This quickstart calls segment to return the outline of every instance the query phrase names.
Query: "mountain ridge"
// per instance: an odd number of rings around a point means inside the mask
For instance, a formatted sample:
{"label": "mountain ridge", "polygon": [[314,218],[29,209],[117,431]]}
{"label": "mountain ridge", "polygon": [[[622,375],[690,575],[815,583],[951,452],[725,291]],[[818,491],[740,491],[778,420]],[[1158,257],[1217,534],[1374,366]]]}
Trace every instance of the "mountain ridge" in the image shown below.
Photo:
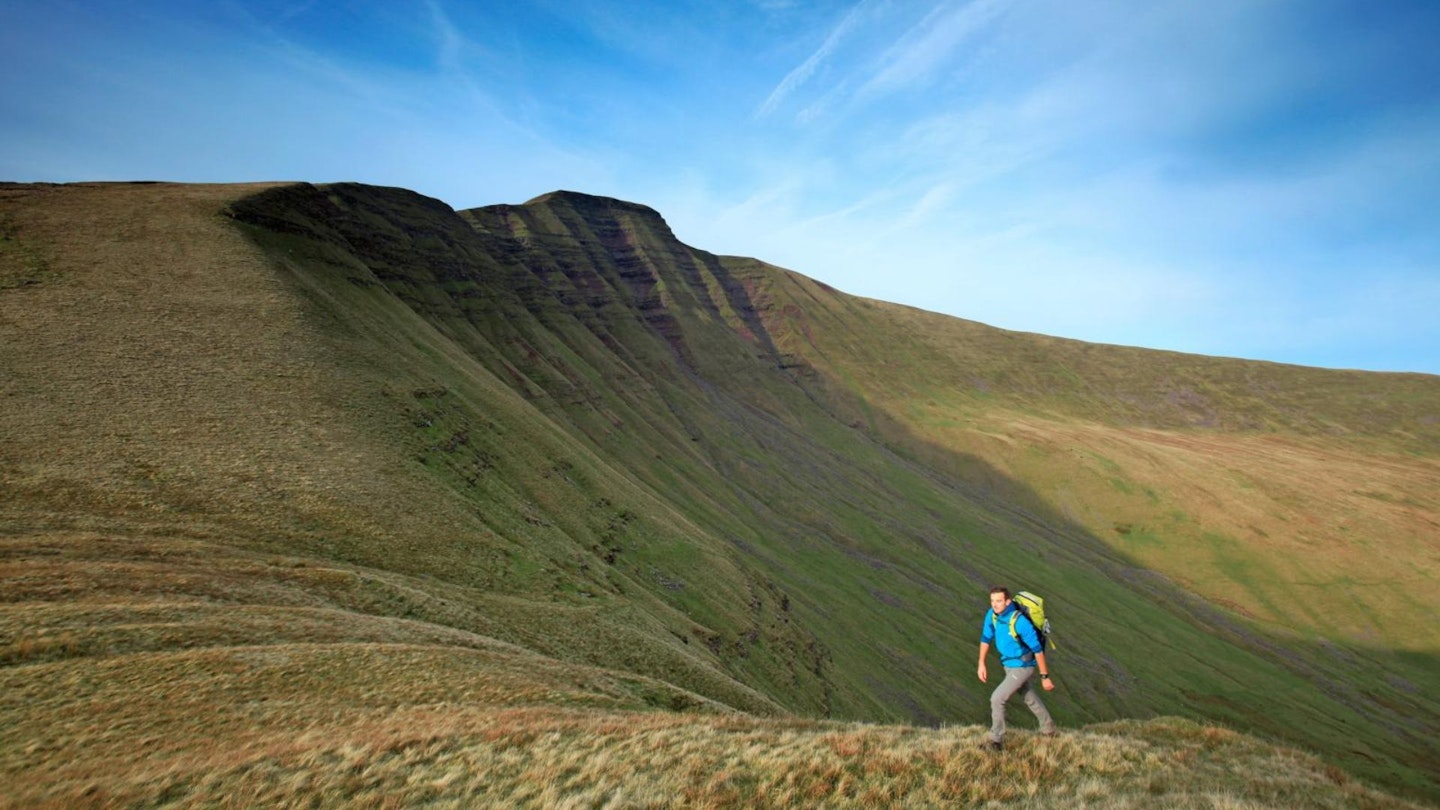
{"label": "mountain ridge", "polygon": [[[983,705],[983,690],[967,680],[984,587],[999,579],[1056,596],[1068,619],[1057,714],[1070,723],[1179,713],[1242,725],[1313,748],[1376,779],[1391,773],[1417,791],[1435,779],[1425,742],[1438,713],[1413,687],[1435,671],[1424,627],[1384,627],[1420,657],[1396,658],[1389,685],[1356,639],[1382,640],[1247,595],[1300,588],[1280,565],[1291,548],[1228,529],[1225,515],[1195,506],[1208,499],[1280,515],[1244,519],[1274,538],[1335,491],[1358,504],[1348,531],[1370,541],[1393,524],[1396,548],[1416,548],[1415,588],[1433,581],[1433,440],[1423,421],[1435,401],[1421,379],[1367,423],[1347,392],[1322,401],[1320,420],[1293,413],[1306,392],[1348,381],[1360,396],[1377,377],[1294,373],[1290,404],[1238,409],[1220,380],[1197,393],[1271,428],[1246,434],[1189,422],[1195,400],[1148,385],[1162,428],[1135,423],[1135,405],[1070,395],[1062,385],[1085,358],[1050,359],[1043,339],[964,328],[1030,354],[1001,354],[929,316],[848,296],[756,260],[717,256],[680,244],[644,205],[585,211],[593,198],[570,194],[462,212],[405,190],[299,184],[258,189],[163,187],[23,189],[4,201],[18,247],[4,252],[7,269],[35,250],[58,277],[5,291],[9,366],[35,382],[9,390],[6,532],[89,561],[97,530],[153,551],[155,561],[180,552],[155,526],[260,555],[259,579],[295,575],[309,600],[476,633],[568,661],[635,673],[750,712],[943,723]],[[221,278],[260,288],[284,318],[256,318],[212,305]],[[155,414],[106,414],[90,364],[123,373],[122,400]],[[82,303],[123,350],[108,354],[64,318]],[[1341,554],[1323,509],[1307,557]],[[1242,684],[1285,685],[1279,709]],[[71,399],[57,400],[44,372],[71,378]],[[76,642],[47,654],[82,662],[88,630]],[[1355,585],[1381,616],[1402,610]],[[36,364],[57,347],[71,371]],[[1296,476],[1296,459],[1336,477]],[[1184,572],[1160,564],[1185,550]],[[1269,565],[1274,581],[1240,576]],[[1319,574],[1352,567],[1343,555]],[[223,383],[239,369],[248,389]]]}

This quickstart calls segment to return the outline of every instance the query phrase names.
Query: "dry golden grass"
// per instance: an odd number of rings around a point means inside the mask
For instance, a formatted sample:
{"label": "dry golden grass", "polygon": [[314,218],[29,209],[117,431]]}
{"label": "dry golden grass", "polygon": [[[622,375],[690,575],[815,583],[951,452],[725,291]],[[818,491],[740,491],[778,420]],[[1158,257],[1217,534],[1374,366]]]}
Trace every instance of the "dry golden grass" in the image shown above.
{"label": "dry golden grass", "polygon": [[[854,807],[1021,806],[1254,808],[1280,806],[1401,808],[1414,806],[1370,790],[1320,760],[1228,731],[1179,720],[1118,723],[1071,731],[1049,741],[1020,729],[1002,757],[979,750],[982,727],[923,728],[755,717],[647,678],[555,660],[488,637],[425,621],[367,614],[348,606],[361,579],[408,584],[381,572],[169,539],[125,539],[6,537],[0,564],[0,729],[0,807],[196,806],[537,807]],[[686,705],[685,713],[654,709]]]}
{"label": "dry golden grass", "polygon": [[1055,508],[1145,567],[1166,574],[1192,591],[1254,619],[1314,635],[1421,652],[1440,650],[1440,557],[1440,460],[1289,436],[1149,430],[1006,415],[980,420],[977,428],[936,431],[941,440],[971,452],[1035,487]]}
{"label": "dry golden grass", "polygon": [[[1131,722],[1065,732],[1052,740],[1016,731],[1002,756],[979,749],[981,727],[935,729],[605,709],[592,681],[576,686],[577,669],[527,671],[502,657],[457,656],[409,646],[283,647],[188,654],[166,662],[118,658],[88,672],[48,671],[45,689],[7,690],[2,718],[34,741],[21,752],[7,751],[0,768],[15,806],[724,807],[908,807],[983,806],[1133,808],[1416,807],[1359,785],[1312,757],[1230,732],[1178,720]],[[64,712],[54,710],[53,696],[62,690],[73,695]],[[350,686],[363,669],[367,689]]]}
{"label": "dry golden grass", "polygon": [[457,532],[479,530],[461,507],[405,475],[394,462],[404,454],[368,422],[379,383],[361,374],[344,374],[343,350],[328,340],[293,283],[220,213],[227,202],[267,186],[78,184],[0,187],[0,202],[12,241],[48,268],[41,281],[0,291],[0,366],[7,374],[1,395],[0,518],[10,530],[167,533],[282,549],[290,542],[329,545],[340,557],[393,544],[434,549],[441,566]]}
{"label": "dry golden grass", "polygon": [[395,575],[291,557],[276,557],[173,539],[0,537],[0,759],[0,802],[22,807],[161,803],[173,778],[189,779],[277,756],[332,752],[339,742],[355,747],[394,736],[397,729],[442,729],[450,717],[484,716],[509,706],[577,707],[613,710],[682,705],[695,712],[732,710],[653,679],[555,660],[485,636],[432,622],[365,613],[366,606],[384,607],[383,594],[422,585]]}
{"label": "dry golden grass", "polygon": [[[328,560],[265,553],[208,542],[176,538],[54,533],[0,536],[0,666],[181,649],[293,643],[397,643],[541,651],[558,658],[585,663],[619,658],[634,663],[633,671],[654,670],[748,710],[769,713],[779,710],[772,701],[692,658],[679,640],[659,641],[648,628],[631,626],[644,617],[610,606],[573,607],[491,593],[452,584]],[[676,706],[707,703],[689,693],[656,686],[643,689],[649,705]]]}

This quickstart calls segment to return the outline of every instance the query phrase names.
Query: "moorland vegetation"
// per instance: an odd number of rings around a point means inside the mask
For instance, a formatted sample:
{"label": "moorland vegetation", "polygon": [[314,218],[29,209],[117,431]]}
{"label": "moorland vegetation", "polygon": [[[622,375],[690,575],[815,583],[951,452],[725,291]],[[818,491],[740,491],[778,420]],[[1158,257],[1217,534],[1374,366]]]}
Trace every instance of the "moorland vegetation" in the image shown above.
{"label": "moorland vegetation", "polygon": [[[0,720],[0,801],[25,806],[301,803],[610,805],[882,806],[994,801],[1037,806],[1403,806],[1440,799],[1440,587],[1440,377],[1306,368],[1101,345],[1021,333],[850,295],[755,259],[712,255],[679,242],[658,213],[641,205],[569,192],[463,212],[403,189],[303,184],[234,185],[102,184],[0,186]],[[1020,733],[1003,759],[978,751],[988,689],[974,679],[975,643],[990,583],[1043,592],[1059,627],[1051,708],[1067,732],[1051,741]]]}

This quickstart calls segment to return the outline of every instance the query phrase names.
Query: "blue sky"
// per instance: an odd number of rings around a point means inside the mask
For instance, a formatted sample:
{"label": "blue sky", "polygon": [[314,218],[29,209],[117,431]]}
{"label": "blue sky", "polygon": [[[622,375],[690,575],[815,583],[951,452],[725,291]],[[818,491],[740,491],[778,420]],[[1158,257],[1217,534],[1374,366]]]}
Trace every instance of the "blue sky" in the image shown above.
{"label": "blue sky", "polygon": [[0,4],[0,180],[61,181],[104,179],[358,181],[411,188],[460,208],[524,200],[561,187],[653,205],[686,243],[714,252],[755,256],[859,294],[1016,329],[1096,341],[1311,365],[1440,373],[1440,33],[1440,3],[1237,0],[1115,2],[1066,0],[619,2],[556,0],[370,2],[14,0]]}

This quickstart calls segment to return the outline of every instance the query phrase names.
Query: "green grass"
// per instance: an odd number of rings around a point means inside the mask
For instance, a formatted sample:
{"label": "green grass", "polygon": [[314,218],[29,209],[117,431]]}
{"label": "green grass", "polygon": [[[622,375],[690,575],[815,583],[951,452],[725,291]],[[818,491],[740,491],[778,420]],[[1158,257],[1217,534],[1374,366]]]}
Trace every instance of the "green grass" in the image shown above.
{"label": "green grass", "polygon": [[[215,706],[246,683],[247,647],[278,647],[315,663],[363,712],[328,702],[323,684],[301,676],[283,712],[232,713],[235,759],[191,736],[158,762],[104,778],[119,754],[75,752],[170,735],[116,715],[110,733],[86,725],[81,701],[7,708],[27,725],[3,760],[56,804],[97,785],[118,802],[220,796],[459,801],[479,788],[453,773],[464,761],[504,770],[478,710],[453,734],[427,732],[479,676],[416,687],[432,704],[399,712],[412,668],[452,673],[483,656],[545,729],[553,709],[739,711],[762,732],[826,719],[963,727],[984,717],[987,690],[971,675],[986,586],[999,581],[1045,594],[1061,632],[1053,710],[1067,728],[1169,714],[1216,721],[1311,750],[1371,783],[1433,799],[1439,775],[1430,753],[1440,708],[1418,685],[1434,680],[1436,621],[1384,622],[1378,636],[1354,617],[1434,614],[1435,430],[1426,426],[1428,378],[1322,372],[1100,347],[1011,333],[850,297],[759,262],[717,257],[682,246],[647,208],[568,194],[460,215],[409,192],[343,185],[320,188],[73,187],[7,204],[14,229],[65,282],[0,290],[0,361],[17,372],[3,416],[4,674],[19,691],[127,673],[105,697],[118,707],[151,669],[170,678],[190,665]],[[538,731],[561,793],[542,797],[529,770],[507,775],[507,798],[584,801],[585,749],[612,757],[663,738]],[[720,779],[736,749],[702,722],[660,713],[654,723],[698,739],[694,761],[710,775],[690,801],[788,796],[783,767]],[[1297,796],[1243,781],[1125,780],[1066,775],[1065,788],[1120,807],[1159,791],[1183,805],[1231,795],[1240,806]],[[1416,603],[1375,595],[1364,581],[1300,591],[1354,566],[1354,535],[1388,542]],[[919,804],[943,795],[946,769],[916,763],[889,781],[858,772],[854,803],[871,787]],[[1003,776],[976,783],[1022,802],[1045,803],[1044,785]],[[36,764],[42,727],[64,720],[71,747]],[[296,716],[317,726],[297,747],[268,748]],[[1364,804],[1363,789],[1328,776],[1326,802]],[[649,791],[667,791],[677,762],[657,760]],[[957,746],[956,738],[909,727],[880,732]],[[195,701],[177,708],[173,722],[194,730]],[[369,731],[328,744],[329,729],[355,727]],[[1268,604],[1241,598],[1255,591],[1287,595]]]}

